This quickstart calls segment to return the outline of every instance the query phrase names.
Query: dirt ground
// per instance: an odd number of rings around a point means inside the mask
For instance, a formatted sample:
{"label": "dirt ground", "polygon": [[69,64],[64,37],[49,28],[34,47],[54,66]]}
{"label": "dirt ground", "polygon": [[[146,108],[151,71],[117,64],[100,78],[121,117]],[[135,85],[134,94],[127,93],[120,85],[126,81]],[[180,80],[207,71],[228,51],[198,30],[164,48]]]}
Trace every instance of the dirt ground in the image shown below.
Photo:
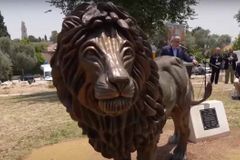
{"label": "dirt ground", "polygon": [[[188,143],[188,149],[187,153],[188,157],[188,160],[240,160],[240,129],[232,129],[230,135],[228,136],[213,139],[208,141],[204,141],[196,143]],[[65,142],[44,147],[39,149],[33,150],[34,151],[23,160],[104,160],[100,153],[95,152],[93,148],[88,144],[87,138],[81,138],[74,140]],[[168,137],[171,135],[173,127],[171,120],[169,120],[166,126],[158,144],[157,160],[166,160],[170,157],[170,153],[174,147],[170,145],[166,145]],[[132,159],[136,159],[136,153],[132,153]]]}
{"label": "dirt ground", "polygon": [[[63,106],[61,105],[56,96],[55,90],[50,83],[46,82],[42,83],[41,82],[30,85],[26,83],[20,84],[14,84],[10,86],[0,86],[0,111],[3,116],[0,116],[0,160],[102,160],[104,159],[99,153],[95,152],[88,142],[88,138],[79,138],[81,133],[76,133],[78,128],[74,122],[70,119]],[[240,101],[232,101],[230,98],[230,94],[233,87],[231,83],[227,85],[221,82],[219,85],[214,85],[213,93],[210,99],[218,99],[224,102],[229,123],[231,128],[231,132],[229,136],[219,138],[213,140],[200,142],[195,144],[189,143],[187,153],[189,160],[240,160],[240,105]],[[172,134],[173,128],[172,122],[168,121],[161,136],[158,146],[158,160],[165,160],[169,158],[173,146],[166,145],[168,137]],[[195,78],[191,80],[195,83],[195,96],[199,97],[202,86],[202,79]],[[132,154],[133,159],[136,159],[136,153]],[[56,142],[57,144],[45,146],[47,144],[52,144]],[[14,95],[26,95],[16,97]],[[15,98],[4,98],[13,96]],[[63,140],[66,142],[57,143]],[[43,148],[37,148],[40,146],[44,146]]]}
{"label": "dirt ground", "polygon": [[[240,129],[234,127],[231,131],[229,136],[222,137],[196,143],[189,143],[187,152],[188,160],[240,160]],[[26,160],[86,160],[104,160],[100,153],[95,152],[93,148],[88,144],[88,138],[81,138],[75,140],[59,143],[54,145],[46,146],[42,148],[34,150],[30,155],[26,156]],[[170,156],[174,146],[166,145],[167,143],[168,137],[172,134],[173,130],[173,125],[171,120],[169,120],[164,128],[163,134],[161,136],[160,140],[158,144],[157,160],[167,160]],[[231,85],[227,85],[229,86],[225,86],[224,90],[230,90],[232,89]],[[219,90],[223,89],[223,86],[219,85],[215,90]],[[136,159],[136,153],[132,153],[132,159]],[[202,82],[195,79],[194,82],[197,83]]]}

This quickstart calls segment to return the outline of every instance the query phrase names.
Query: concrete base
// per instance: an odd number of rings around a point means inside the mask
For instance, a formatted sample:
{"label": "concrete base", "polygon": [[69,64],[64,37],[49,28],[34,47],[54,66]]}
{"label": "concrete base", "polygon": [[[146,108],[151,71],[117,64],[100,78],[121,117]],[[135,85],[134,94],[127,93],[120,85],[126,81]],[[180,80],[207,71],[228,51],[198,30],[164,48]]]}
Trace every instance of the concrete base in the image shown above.
{"label": "concrete base", "polygon": [[225,111],[223,104],[221,101],[214,100],[210,100],[198,105],[197,105],[191,108],[190,115],[190,120],[189,124],[190,128],[190,132],[189,141],[196,143],[196,142],[200,141],[219,137],[229,135],[230,131]]}

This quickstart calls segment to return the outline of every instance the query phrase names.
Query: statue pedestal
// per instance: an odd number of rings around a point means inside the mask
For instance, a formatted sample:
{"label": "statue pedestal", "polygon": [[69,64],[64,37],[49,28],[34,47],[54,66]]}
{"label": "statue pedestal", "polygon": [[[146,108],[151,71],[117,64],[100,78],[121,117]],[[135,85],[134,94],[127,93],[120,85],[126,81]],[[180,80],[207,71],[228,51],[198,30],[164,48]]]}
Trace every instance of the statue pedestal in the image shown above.
{"label": "statue pedestal", "polygon": [[196,142],[209,139],[227,135],[231,132],[230,131],[225,111],[223,104],[221,101],[214,100],[210,100],[202,103],[198,105],[192,107],[190,111],[190,123],[189,121],[190,132],[189,141],[196,143]]}

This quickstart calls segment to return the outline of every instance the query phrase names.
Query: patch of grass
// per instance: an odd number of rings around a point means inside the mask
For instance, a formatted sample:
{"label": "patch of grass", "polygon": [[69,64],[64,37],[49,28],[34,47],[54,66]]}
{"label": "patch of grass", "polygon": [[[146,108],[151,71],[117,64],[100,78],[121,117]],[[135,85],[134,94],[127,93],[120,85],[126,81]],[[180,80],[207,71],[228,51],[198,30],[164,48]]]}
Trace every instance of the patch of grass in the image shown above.
{"label": "patch of grass", "polygon": [[75,138],[78,138],[82,136],[82,132],[77,123],[73,121],[65,110],[65,107],[58,101],[56,97],[56,93],[51,92],[47,93],[37,94],[20,96],[12,97],[0,97],[0,114],[1,112],[0,121],[0,137],[1,135],[0,144],[0,159],[9,160],[16,160],[25,155],[31,152],[32,149],[43,146],[48,144],[52,144],[63,141]]}
{"label": "patch of grass", "polygon": [[82,130],[77,126],[75,125],[77,124],[67,123],[69,124],[65,124],[64,127],[60,128],[59,128],[50,134],[46,141],[49,141],[49,143],[54,144],[66,139],[70,139],[82,136]]}

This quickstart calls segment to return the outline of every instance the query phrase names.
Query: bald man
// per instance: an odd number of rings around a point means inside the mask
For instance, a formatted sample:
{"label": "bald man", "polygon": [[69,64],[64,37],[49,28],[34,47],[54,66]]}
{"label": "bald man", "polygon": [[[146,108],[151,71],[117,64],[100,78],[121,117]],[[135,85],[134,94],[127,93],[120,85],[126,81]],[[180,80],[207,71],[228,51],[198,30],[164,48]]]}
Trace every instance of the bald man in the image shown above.
{"label": "bald man", "polygon": [[198,64],[198,62],[193,58],[189,56],[186,52],[184,48],[180,47],[181,38],[178,36],[172,36],[171,40],[170,41],[170,45],[164,46],[161,51],[160,56],[174,56],[179,58],[186,62],[192,62],[194,64]]}

